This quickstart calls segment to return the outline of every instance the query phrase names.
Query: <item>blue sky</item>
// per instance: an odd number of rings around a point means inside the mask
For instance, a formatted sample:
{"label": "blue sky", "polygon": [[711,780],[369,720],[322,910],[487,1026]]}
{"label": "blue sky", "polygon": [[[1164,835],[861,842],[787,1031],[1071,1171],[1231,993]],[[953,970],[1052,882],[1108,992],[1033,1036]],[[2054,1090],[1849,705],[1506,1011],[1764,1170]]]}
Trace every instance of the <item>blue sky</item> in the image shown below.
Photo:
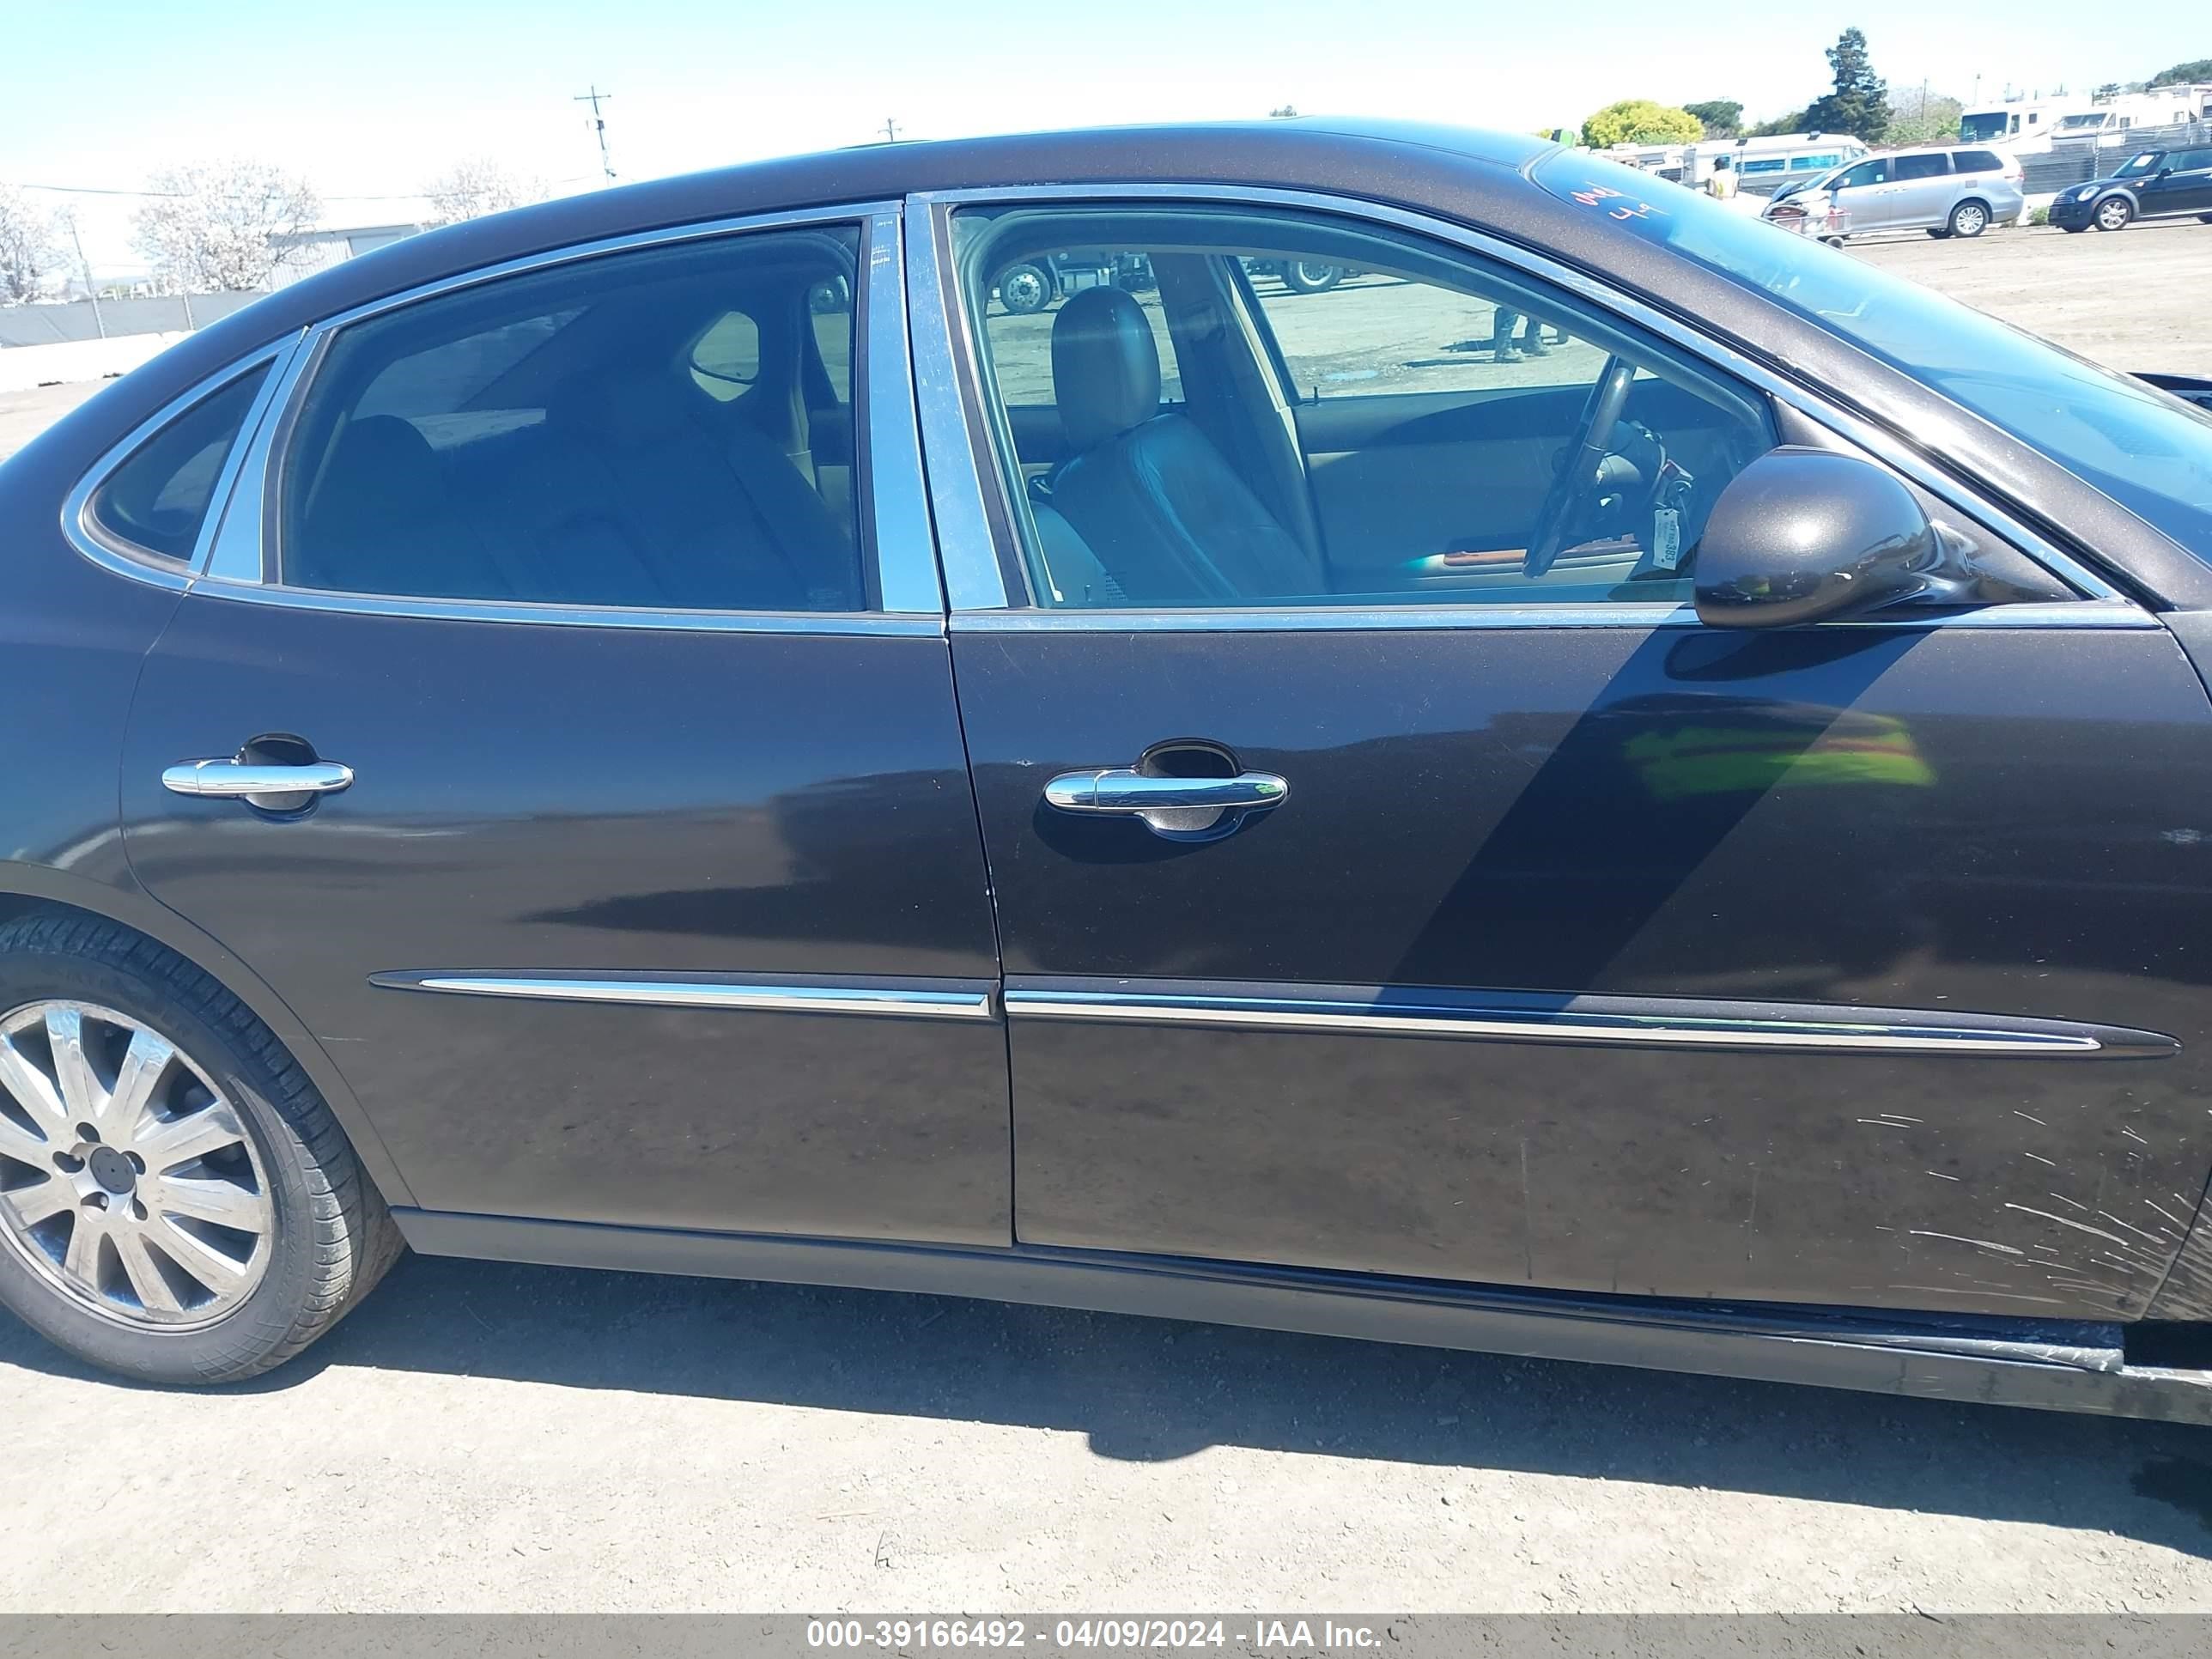
{"label": "blue sky", "polygon": [[[254,0],[198,5],[155,0],[35,0],[10,9],[0,71],[0,181],[131,188],[170,161],[237,155],[273,158],[308,174],[336,222],[374,223],[453,156],[482,153],[571,189],[595,180],[598,156],[577,94],[593,81],[616,95],[606,109],[617,170],[631,179],[868,140],[890,116],[914,138],[1122,121],[1257,116],[1285,101],[1308,112],[1390,114],[1522,129],[1568,124],[1619,96],[1740,99],[1755,118],[1800,105],[1826,88],[1824,49],[1847,22],[1866,30],[1876,67],[1893,83],[1994,97],[2007,85],[2049,90],[2143,77],[2179,59],[2212,55],[2212,9],[2203,0],[2140,0],[2120,25],[2079,0],[1929,6],[1924,0],[1875,0],[1837,10],[1788,4],[1501,6],[1419,0],[1279,0],[1245,8],[1175,0],[1048,0],[1026,6],[963,0],[839,0],[769,7],[733,0],[386,0],[364,7]],[[129,263],[126,198],[79,198],[95,264]]]}

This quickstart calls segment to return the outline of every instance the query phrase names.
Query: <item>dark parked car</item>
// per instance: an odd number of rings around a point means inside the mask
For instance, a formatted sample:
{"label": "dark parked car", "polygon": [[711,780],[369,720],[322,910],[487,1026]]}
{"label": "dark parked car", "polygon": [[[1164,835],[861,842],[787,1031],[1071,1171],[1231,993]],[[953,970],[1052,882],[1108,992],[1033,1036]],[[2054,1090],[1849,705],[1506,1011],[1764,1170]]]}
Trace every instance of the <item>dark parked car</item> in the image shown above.
{"label": "dark parked car", "polygon": [[2133,156],[2112,175],[2060,191],[2049,207],[2049,222],[2069,232],[2122,230],[2136,219],[2194,214],[2212,223],[2212,146],[2191,149],[2146,150]]}
{"label": "dark parked car", "polygon": [[[2212,419],[1841,255],[1594,157],[1509,136],[1286,121],[852,150],[590,194],[408,240],[286,289],[181,343],[60,422],[0,471],[7,796],[0,814],[0,1297],[38,1330],[95,1364],[172,1384],[245,1377],[299,1352],[359,1300],[398,1250],[945,1292],[2051,1407],[2212,1421]],[[999,272],[1098,247],[1144,253],[1155,293],[1084,288],[1039,332],[988,303]],[[1251,282],[1244,261],[1305,261],[1389,276],[1320,305]],[[1540,361],[1491,362],[1498,312],[1565,335]]]}

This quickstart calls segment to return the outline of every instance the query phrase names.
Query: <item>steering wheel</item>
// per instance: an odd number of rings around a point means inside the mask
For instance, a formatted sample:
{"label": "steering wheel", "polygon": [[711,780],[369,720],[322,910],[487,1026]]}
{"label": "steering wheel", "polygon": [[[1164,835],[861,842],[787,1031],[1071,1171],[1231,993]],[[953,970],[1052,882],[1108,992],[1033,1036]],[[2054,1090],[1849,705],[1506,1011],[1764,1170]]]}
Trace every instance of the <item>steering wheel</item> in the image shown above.
{"label": "steering wheel", "polygon": [[1524,556],[1522,575],[1534,580],[1547,574],[1555,562],[1585,492],[1595,489],[1599,469],[1608,452],[1608,444],[1624,411],[1636,372],[1635,365],[1615,355],[1609,355],[1585,402],[1562,465],[1541,507]]}

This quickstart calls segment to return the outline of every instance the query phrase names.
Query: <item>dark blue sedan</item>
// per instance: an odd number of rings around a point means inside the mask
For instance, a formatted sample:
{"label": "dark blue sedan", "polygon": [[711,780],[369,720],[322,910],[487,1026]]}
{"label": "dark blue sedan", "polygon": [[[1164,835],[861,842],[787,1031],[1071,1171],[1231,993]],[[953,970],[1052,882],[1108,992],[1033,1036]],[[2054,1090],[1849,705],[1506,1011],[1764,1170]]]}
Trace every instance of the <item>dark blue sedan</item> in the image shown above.
{"label": "dark blue sedan", "polygon": [[60,1346],[127,1376],[175,1385],[244,1378],[295,1355],[360,1300],[404,1245],[431,1253],[935,1291],[2049,1407],[2212,1421],[2212,417],[1677,186],[1540,141],[1413,127],[1287,121],[878,147],[599,191],[416,236],[299,283],[178,343],[0,467],[0,1300]]}

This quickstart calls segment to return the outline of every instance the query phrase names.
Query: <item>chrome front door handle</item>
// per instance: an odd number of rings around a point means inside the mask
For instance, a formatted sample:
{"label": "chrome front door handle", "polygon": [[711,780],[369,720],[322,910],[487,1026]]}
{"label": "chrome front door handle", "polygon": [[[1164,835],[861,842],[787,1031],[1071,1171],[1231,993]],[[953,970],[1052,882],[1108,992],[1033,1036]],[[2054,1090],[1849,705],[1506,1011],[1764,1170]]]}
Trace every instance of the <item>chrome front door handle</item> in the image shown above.
{"label": "chrome front door handle", "polygon": [[171,793],[191,797],[240,799],[264,809],[282,810],[298,804],[297,797],[319,795],[346,789],[355,780],[351,768],[329,761],[293,764],[256,763],[230,759],[205,759],[171,765],[161,775],[162,786]]}
{"label": "chrome front door handle", "polygon": [[1043,794],[1048,804],[1059,810],[1080,814],[1115,814],[1137,817],[1156,831],[1171,834],[1211,830],[1231,811],[1269,808],[1281,805],[1289,797],[1288,781],[1278,775],[1251,771],[1224,777],[1152,776],[1130,769],[1091,769],[1062,774],[1048,781]]}

